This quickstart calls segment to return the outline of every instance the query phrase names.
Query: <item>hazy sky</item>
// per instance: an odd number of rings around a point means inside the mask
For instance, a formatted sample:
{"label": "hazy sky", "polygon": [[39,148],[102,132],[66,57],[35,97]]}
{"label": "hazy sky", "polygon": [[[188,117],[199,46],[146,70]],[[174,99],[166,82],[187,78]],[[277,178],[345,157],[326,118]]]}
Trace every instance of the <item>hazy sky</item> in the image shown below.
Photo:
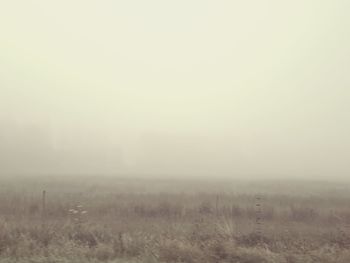
{"label": "hazy sky", "polygon": [[[300,0],[292,1],[270,0],[263,1],[205,0],[129,0],[125,1],[111,0],[96,1],[86,0],[1,0],[0,5],[0,120],[9,131],[28,125],[47,130],[51,147],[58,151],[78,152],[95,151],[94,159],[107,152],[121,152],[122,161],[131,171],[178,173],[216,173],[285,176],[348,176],[350,171],[348,160],[350,153],[350,21],[348,0]],[[8,135],[3,141],[13,140],[12,148],[20,147],[18,135]],[[4,149],[1,154],[16,163],[16,148],[11,158]],[[102,164],[96,164],[95,170],[111,171]],[[84,160],[77,165],[83,170]]]}

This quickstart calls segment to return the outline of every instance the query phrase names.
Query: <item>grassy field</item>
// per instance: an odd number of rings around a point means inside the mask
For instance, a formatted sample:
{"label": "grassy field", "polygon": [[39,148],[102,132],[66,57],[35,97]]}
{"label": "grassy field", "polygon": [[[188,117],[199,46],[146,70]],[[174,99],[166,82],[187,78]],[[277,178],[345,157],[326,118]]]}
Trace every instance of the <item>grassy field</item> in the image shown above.
{"label": "grassy field", "polygon": [[[243,181],[192,179],[129,179],[121,177],[95,176],[84,177],[54,176],[26,176],[18,177],[2,176],[0,182],[0,262],[118,262],[122,263],[159,262],[190,262],[275,263],[346,263],[350,262],[350,183],[342,183],[299,181]],[[43,200],[44,189],[47,194]]]}

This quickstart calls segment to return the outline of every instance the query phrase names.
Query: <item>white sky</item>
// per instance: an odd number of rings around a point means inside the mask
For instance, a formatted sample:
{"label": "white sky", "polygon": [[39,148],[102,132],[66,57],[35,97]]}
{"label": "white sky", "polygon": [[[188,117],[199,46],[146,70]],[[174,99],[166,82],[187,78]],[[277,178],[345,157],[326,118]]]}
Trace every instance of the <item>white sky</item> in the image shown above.
{"label": "white sky", "polygon": [[[235,173],[290,175],[347,176],[350,171],[347,161],[350,151],[350,99],[350,2],[346,0],[247,1],[163,0],[136,1],[48,0],[1,0],[0,5],[0,120],[33,123],[51,130],[57,147],[79,147],[83,144],[102,145],[113,142],[121,147],[127,163],[146,167],[149,171],[186,172],[205,171]],[[182,157],[183,168],[168,160]]]}

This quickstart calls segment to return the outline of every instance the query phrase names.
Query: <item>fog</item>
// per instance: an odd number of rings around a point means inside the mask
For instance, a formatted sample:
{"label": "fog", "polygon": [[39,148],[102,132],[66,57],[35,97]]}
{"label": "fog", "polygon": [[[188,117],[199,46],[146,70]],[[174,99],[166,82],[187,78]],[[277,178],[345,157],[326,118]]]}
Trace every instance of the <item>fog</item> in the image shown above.
{"label": "fog", "polygon": [[153,0],[105,1],[80,0],[68,1],[26,0],[13,0],[0,2],[0,174],[98,174],[193,175],[228,176],[234,178],[346,178],[350,171],[348,160],[350,153],[350,89],[350,16],[350,2],[345,0],[249,1],[180,0],[176,1]]}

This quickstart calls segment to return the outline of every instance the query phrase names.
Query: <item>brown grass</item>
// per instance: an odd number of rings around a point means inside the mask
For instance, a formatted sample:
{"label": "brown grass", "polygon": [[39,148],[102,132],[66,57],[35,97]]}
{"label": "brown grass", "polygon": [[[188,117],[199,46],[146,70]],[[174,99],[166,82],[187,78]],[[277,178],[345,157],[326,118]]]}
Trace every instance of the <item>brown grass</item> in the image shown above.
{"label": "brown grass", "polygon": [[[0,262],[190,262],[274,263],[302,263],[306,262],[343,263],[350,263],[350,235],[347,227],[350,223],[350,194],[346,185],[328,184],[313,182],[303,183],[304,187],[293,193],[289,191],[291,182],[284,184],[280,182],[243,182],[191,180],[137,180],[102,177],[84,179],[23,177],[18,179],[2,178],[0,197]],[[261,235],[255,232],[255,195],[258,189],[261,195],[262,217]],[[47,190],[45,223],[42,216],[42,189]]]}

